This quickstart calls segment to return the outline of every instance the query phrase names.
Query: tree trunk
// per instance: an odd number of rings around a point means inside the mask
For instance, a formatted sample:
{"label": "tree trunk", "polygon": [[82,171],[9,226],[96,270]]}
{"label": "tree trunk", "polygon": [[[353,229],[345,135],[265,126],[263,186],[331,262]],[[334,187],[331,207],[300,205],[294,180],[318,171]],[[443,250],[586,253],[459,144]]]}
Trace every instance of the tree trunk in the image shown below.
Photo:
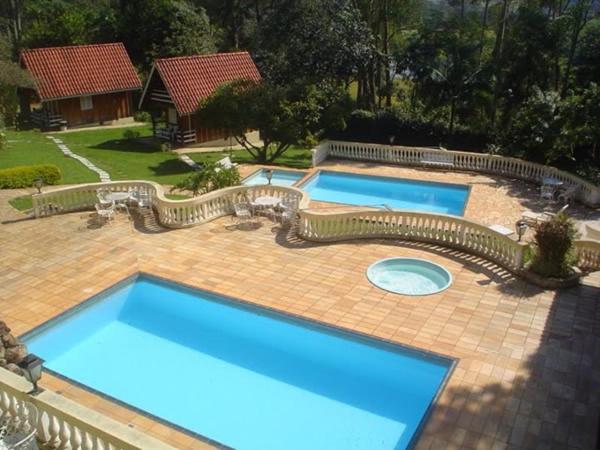
{"label": "tree trunk", "polygon": [[482,23],[481,28],[482,28],[480,40],[479,51],[479,64],[481,64],[481,60],[484,46],[485,34],[487,30],[487,26],[488,12],[490,0],[485,0],[484,9],[482,17]]}
{"label": "tree trunk", "polygon": [[389,109],[392,105],[392,86],[389,48],[389,23],[388,19],[389,9],[389,0],[384,0],[383,15],[383,52],[385,56],[385,60],[383,68],[385,72],[384,74],[385,90],[385,106]]}
{"label": "tree trunk", "polygon": [[492,58],[493,58],[496,78],[496,82],[494,88],[494,93],[491,108],[491,122],[493,128],[495,126],[497,115],[497,106],[500,93],[501,82],[500,75],[500,66],[503,50],[504,41],[506,30],[509,10],[510,0],[503,0],[502,10],[498,26],[498,30]]}
{"label": "tree trunk", "polygon": [[593,1],[594,0],[590,0],[587,5],[583,7],[584,9],[580,15],[577,22],[576,22],[572,37],[568,55],[567,63],[563,79],[561,95],[564,96],[569,86],[569,80],[573,62],[582,29],[584,28],[588,21],[589,15]]}
{"label": "tree trunk", "polygon": [[448,132],[449,130],[449,136],[453,136],[455,118],[456,102],[456,96],[453,96],[451,101],[451,105],[449,121],[449,127]]}

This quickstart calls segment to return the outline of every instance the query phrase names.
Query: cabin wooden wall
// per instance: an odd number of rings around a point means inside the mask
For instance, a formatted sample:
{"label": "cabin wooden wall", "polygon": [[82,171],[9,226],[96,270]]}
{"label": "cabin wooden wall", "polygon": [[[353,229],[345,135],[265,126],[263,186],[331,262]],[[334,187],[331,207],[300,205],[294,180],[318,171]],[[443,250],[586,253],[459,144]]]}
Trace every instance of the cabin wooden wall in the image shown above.
{"label": "cabin wooden wall", "polygon": [[222,129],[209,128],[203,127],[201,122],[195,114],[192,115],[179,117],[179,128],[183,130],[196,129],[196,135],[197,143],[201,143],[220,139],[224,139],[228,137],[228,133]]}
{"label": "cabin wooden wall", "polygon": [[87,110],[81,110],[80,98],[72,98],[53,101],[48,103],[48,106],[51,111],[62,115],[63,119],[67,121],[67,126],[75,126],[94,123],[107,122],[127,117],[132,116],[134,111],[131,92],[122,92],[92,96],[93,109]]}

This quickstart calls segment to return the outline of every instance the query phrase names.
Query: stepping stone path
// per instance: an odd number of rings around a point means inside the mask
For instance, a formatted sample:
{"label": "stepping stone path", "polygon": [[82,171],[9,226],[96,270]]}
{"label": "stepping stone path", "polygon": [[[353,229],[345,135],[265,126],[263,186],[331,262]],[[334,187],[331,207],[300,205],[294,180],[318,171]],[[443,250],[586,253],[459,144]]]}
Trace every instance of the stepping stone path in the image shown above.
{"label": "stepping stone path", "polygon": [[57,138],[53,136],[47,136],[47,138],[53,141],[66,156],[73,158],[81,162],[85,166],[89,169],[98,174],[101,182],[106,182],[111,181],[110,176],[107,172],[99,168],[87,159],[81,156],[74,153],[64,144],[62,140]]}
{"label": "stepping stone path", "polygon": [[179,158],[181,161],[193,168],[193,169],[198,170],[202,167],[201,166],[191,159],[189,156],[185,155],[180,155]]}

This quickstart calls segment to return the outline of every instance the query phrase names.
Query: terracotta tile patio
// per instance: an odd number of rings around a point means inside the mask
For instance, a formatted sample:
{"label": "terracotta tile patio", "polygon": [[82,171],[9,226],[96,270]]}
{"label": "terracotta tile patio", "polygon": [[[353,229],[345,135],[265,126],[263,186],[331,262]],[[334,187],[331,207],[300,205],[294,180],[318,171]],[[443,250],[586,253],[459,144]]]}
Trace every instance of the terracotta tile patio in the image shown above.
{"label": "terracotta tile patio", "polygon": [[[0,213],[7,222],[0,226],[0,315],[19,335],[129,275],[142,271],[330,324],[457,358],[459,362],[418,440],[417,449],[588,449],[596,447],[600,398],[600,279],[592,275],[582,286],[558,292],[539,290],[492,264],[472,256],[430,245],[378,240],[319,245],[298,241],[292,234],[264,220],[257,229],[236,229],[228,217],[191,229],[166,231],[147,217],[136,216],[132,223],[121,217],[113,224],[99,227],[90,213],[76,213],[37,220],[21,220],[6,207],[6,198],[15,194],[0,191]],[[424,257],[445,265],[456,280],[449,290],[429,297],[406,297],[387,293],[370,285],[363,272],[374,260],[395,255]],[[490,223],[512,224],[532,194],[517,195],[528,185],[476,175],[434,173],[441,181],[459,181],[461,175],[475,181],[466,215]],[[209,448],[207,443],[46,373],[42,385],[183,449]],[[359,164],[355,169],[408,176],[413,169],[381,168]],[[326,163],[326,167],[347,169],[347,163]]]}

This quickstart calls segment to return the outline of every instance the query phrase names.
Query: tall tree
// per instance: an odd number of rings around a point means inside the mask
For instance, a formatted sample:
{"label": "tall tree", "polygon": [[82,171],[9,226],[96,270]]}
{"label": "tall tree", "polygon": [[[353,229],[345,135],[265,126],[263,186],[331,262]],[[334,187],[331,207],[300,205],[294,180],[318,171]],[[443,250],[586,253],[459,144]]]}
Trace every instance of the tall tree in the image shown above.
{"label": "tall tree", "polygon": [[329,82],[338,81],[347,85],[357,74],[361,68],[368,64],[373,59],[374,49],[370,32],[363,23],[359,13],[348,0],[282,0],[277,10],[273,10],[264,18],[258,31],[258,43],[255,58],[263,74],[271,81],[277,84],[295,83],[299,79],[312,83],[318,83],[325,80]]}

